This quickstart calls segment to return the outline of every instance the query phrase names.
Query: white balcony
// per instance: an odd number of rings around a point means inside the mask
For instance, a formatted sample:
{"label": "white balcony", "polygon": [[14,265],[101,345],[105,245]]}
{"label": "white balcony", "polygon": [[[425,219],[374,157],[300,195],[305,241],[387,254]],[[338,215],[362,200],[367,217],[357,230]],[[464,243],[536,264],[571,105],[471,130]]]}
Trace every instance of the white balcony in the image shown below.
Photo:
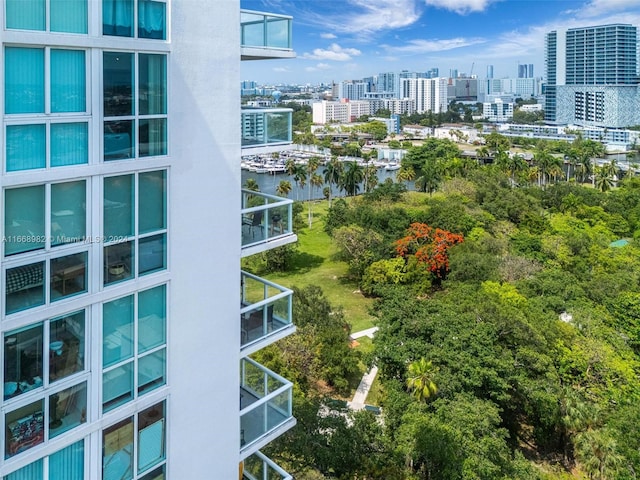
{"label": "white balcony", "polygon": [[244,460],[244,466],[243,479],[248,480],[293,480],[293,477],[266,456],[259,451]]}
{"label": "white balcony", "polygon": [[292,322],[292,298],[293,294],[291,290],[246,272],[241,272],[241,306],[240,315],[241,337],[241,355],[246,356],[265,347],[270,344],[295,332],[295,327]]}
{"label": "white balcony", "polygon": [[264,193],[243,189],[242,194],[241,216],[242,228],[242,257],[248,256],[297,241],[297,237],[292,230],[293,222],[292,209],[293,201]]}
{"label": "white balcony", "polygon": [[240,460],[247,458],[294,426],[296,421],[292,414],[292,390],[293,384],[249,358],[242,358],[240,366]]}
{"label": "white balcony", "polygon": [[295,53],[292,48],[292,17],[247,10],[241,10],[241,60],[280,59],[295,58]]}
{"label": "white balcony", "polygon": [[243,155],[265,153],[268,151],[276,151],[281,150],[292,144],[292,118],[293,110],[286,108],[259,108],[243,107],[241,111],[241,121],[242,147]]}

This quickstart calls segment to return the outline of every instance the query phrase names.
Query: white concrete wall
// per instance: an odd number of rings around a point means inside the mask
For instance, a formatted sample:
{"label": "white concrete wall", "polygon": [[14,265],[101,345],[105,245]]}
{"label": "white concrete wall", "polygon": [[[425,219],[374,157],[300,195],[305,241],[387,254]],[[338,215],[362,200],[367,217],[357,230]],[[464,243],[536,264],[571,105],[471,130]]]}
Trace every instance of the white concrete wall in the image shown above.
{"label": "white concrete wall", "polygon": [[237,479],[239,451],[239,304],[241,227],[240,216],[240,102],[238,88],[240,80],[240,8],[238,0],[191,0],[172,2],[172,48],[170,68],[170,138],[173,160],[170,191],[172,285],[170,303],[170,340],[171,352],[169,368],[171,391],[169,402],[169,479]]}

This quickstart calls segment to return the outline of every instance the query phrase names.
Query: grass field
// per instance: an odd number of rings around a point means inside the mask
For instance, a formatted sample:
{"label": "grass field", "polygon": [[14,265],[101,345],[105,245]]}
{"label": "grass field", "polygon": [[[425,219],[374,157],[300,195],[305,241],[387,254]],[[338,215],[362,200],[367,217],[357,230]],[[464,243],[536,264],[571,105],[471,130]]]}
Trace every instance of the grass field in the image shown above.
{"label": "grass field", "polygon": [[[295,286],[301,288],[308,285],[317,285],[321,287],[333,307],[343,307],[346,321],[351,324],[353,333],[373,326],[373,318],[369,313],[373,300],[363,296],[360,292],[357,284],[347,279],[347,263],[334,259],[336,251],[331,239],[324,230],[324,220],[328,207],[328,201],[321,201],[312,203],[313,219],[311,229],[307,226],[297,232],[298,236],[298,253],[294,261],[294,265],[291,271],[283,273],[275,273],[267,275],[268,279],[287,287]],[[305,204],[304,218],[307,219],[307,204]]]}

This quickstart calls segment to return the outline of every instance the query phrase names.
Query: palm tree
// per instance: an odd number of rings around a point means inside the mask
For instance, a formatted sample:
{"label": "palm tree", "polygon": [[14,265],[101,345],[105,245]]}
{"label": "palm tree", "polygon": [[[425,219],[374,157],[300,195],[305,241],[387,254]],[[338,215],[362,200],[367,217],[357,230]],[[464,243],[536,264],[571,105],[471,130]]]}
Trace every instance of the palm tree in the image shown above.
{"label": "palm tree", "polygon": [[422,176],[418,177],[415,182],[416,189],[423,192],[428,192],[430,196],[438,187],[441,181],[441,166],[434,160],[430,160],[424,163],[422,170]]}
{"label": "palm tree", "polygon": [[296,200],[299,200],[299,191],[305,187],[307,178],[305,166],[301,165],[295,165],[295,169],[293,175],[294,182],[295,182],[297,187],[296,194]]}
{"label": "palm tree", "polygon": [[534,161],[538,166],[540,175],[539,180],[539,185],[544,187],[547,182],[547,175],[554,165],[560,164],[560,160],[549,152],[545,146],[537,148],[534,154]]}
{"label": "palm tree", "polygon": [[607,174],[610,177],[615,181],[618,178],[617,175],[619,171],[616,160],[612,159],[609,163],[605,164],[602,168]]}
{"label": "palm tree", "polygon": [[340,181],[341,176],[343,169],[343,165],[336,156],[333,156],[326,166],[324,170],[323,169],[324,181],[329,185],[329,206],[331,206],[332,194],[332,185],[338,185]]}
{"label": "palm tree", "polygon": [[244,187],[245,189],[257,192],[260,190],[258,182],[254,179],[252,178],[248,178],[245,182]]}
{"label": "palm tree", "polygon": [[364,176],[363,168],[354,161],[346,162],[347,164],[346,168],[343,172],[339,183],[340,187],[345,190],[348,195],[353,196],[357,195],[360,188],[359,184],[363,182]]}
{"label": "palm tree", "polygon": [[595,187],[602,192],[609,191],[613,186],[613,178],[609,174],[608,170],[604,167],[597,167],[595,175],[594,174]]}
{"label": "palm tree", "polygon": [[596,177],[595,172],[596,168],[596,158],[603,156],[605,153],[605,148],[603,144],[599,142],[587,139],[583,142],[581,146],[586,157],[591,160],[592,172],[592,184],[595,188],[596,184]]}
{"label": "palm tree", "polygon": [[426,401],[437,394],[438,389],[433,379],[433,375],[437,372],[437,368],[433,366],[431,361],[427,361],[423,356],[420,360],[410,363],[408,367],[408,377],[406,383],[407,387],[411,390],[412,394],[420,401]]}
{"label": "palm tree", "polygon": [[401,182],[409,181],[413,181],[415,178],[415,172],[413,168],[409,166],[402,166],[398,171],[396,175],[396,181]]}
{"label": "palm tree", "polygon": [[604,480],[618,478],[619,470],[624,458],[617,452],[618,446],[614,438],[607,432],[603,429],[599,430],[590,429],[577,435],[575,441],[576,456],[580,462],[585,471],[589,474],[589,478],[596,480]]}
{"label": "palm tree", "polygon": [[[310,189],[313,188],[320,187],[324,184],[323,178],[320,174],[314,173],[310,176],[309,181]],[[312,202],[309,196],[308,207],[308,217],[309,227],[313,226],[312,225],[312,216],[313,218],[312,209]]]}
{"label": "palm tree", "polygon": [[491,152],[487,146],[481,146],[483,147],[479,147],[476,151],[476,156],[478,160],[483,159],[481,160],[485,160],[487,159],[491,156]]}
{"label": "palm tree", "polygon": [[292,188],[291,182],[286,180],[281,180],[277,186],[275,191],[278,196],[287,197],[290,192],[291,192]]}
{"label": "palm tree", "polygon": [[374,189],[378,183],[377,169],[374,165],[370,164],[365,167],[363,172],[364,180],[364,189],[367,193]]}
{"label": "palm tree", "polygon": [[295,174],[297,166],[293,158],[288,158],[285,163],[285,168],[286,172],[289,176],[293,176]]}
{"label": "palm tree", "polygon": [[523,156],[519,154],[515,154],[509,159],[508,166],[508,173],[511,178],[512,187],[516,184],[516,176],[520,176],[524,172],[528,170],[529,166]]}

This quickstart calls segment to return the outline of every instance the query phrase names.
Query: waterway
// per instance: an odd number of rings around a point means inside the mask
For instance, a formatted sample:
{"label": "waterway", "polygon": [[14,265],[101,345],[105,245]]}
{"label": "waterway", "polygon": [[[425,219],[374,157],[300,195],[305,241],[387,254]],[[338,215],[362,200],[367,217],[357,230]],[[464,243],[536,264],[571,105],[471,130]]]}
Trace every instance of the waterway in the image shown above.
{"label": "waterway", "polygon": [[[292,176],[285,174],[259,174],[242,169],[242,185],[244,186],[248,179],[255,179],[259,186],[261,192],[269,194],[276,195],[276,188],[281,181],[285,180],[291,183],[292,189],[287,198],[295,200],[307,200],[309,196],[309,186],[307,183],[301,190],[298,186]],[[379,184],[384,182],[388,177],[395,181],[397,171],[387,171],[383,168],[377,170]],[[311,187],[311,199],[324,199],[323,188],[329,184],[324,184],[320,187]],[[337,190],[336,186],[332,185],[333,195],[335,197],[342,195]],[[322,175],[324,167],[319,167],[316,173]],[[413,181],[406,186],[413,190]],[[361,183],[359,193],[363,193],[363,186]]]}

